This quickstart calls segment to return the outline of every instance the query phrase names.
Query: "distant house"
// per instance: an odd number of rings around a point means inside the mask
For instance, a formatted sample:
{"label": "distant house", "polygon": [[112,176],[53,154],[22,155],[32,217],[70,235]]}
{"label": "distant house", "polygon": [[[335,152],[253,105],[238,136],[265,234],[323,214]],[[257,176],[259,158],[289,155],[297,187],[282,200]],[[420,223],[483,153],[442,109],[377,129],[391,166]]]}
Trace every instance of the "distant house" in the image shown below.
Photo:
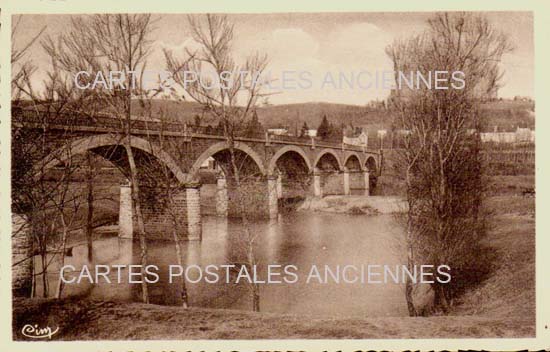
{"label": "distant house", "polygon": [[530,142],[535,142],[535,131],[527,128],[519,128],[518,126],[515,132],[498,132],[496,127],[494,132],[490,132],[480,133],[481,142],[505,143]]}
{"label": "distant house", "polygon": [[288,135],[288,129],[286,128],[271,128],[267,130],[268,134],[277,135]]}
{"label": "distant house", "polygon": [[200,167],[200,169],[204,169],[215,170],[217,169],[217,164],[214,158],[213,157],[209,157],[204,161]]}
{"label": "distant house", "polygon": [[344,136],[343,139],[343,143],[346,144],[360,146],[367,146],[368,144],[368,136],[366,132],[362,130],[361,134],[356,137],[350,137]]}
{"label": "distant house", "polygon": [[516,142],[534,142],[535,140],[535,131],[531,130],[528,128],[520,128],[518,127],[516,131]]}
{"label": "distant house", "polygon": [[368,144],[368,132],[366,128],[361,127],[357,127],[352,130],[348,129],[344,131],[343,142],[345,144],[360,146],[367,146]]}
{"label": "distant house", "polygon": [[515,101],[519,101],[528,102],[532,101],[532,98],[531,97],[523,96],[514,96],[513,100]]}
{"label": "distant house", "polygon": [[317,129],[309,129],[306,131],[306,135],[310,137],[316,137],[317,135]]}
{"label": "distant house", "polygon": [[395,131],[395,134],[401,136],[406,136],[412,134],[412,132],[413,131],[404,129],[400,129]]}
{"label": "distant house", "polygon": [[480,136],[482,142],[507,143],[511,143],[515,142],[516,136],[515,132],[489,132],[487,133],[481,133]]}

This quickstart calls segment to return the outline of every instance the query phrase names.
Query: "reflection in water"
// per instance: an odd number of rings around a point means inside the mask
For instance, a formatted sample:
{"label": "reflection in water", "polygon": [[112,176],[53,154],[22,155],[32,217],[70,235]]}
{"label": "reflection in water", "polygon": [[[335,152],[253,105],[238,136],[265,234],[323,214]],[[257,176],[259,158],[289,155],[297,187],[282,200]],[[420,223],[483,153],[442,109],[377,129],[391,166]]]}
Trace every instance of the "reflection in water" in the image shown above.
{"label": "reflection in water", "polygon": [[[323,266],[365,265],[372,264],[395,265],[403,262],[399,255],[400,233],[391,216],[359,216],[335,214],[295,213],[282,216],[275,220],[254,222],[251,229],[258,235],[256,255],[259,259],[260,276],[265,280],[267,264],[294,265],[298,268],[299,281],[293,284],[265,284],[260,287],[262,312],[349,316],[398,316],[407,314],[402,285],[393,283],[379,284],[305,282],[312,265]],[[182,246],[183,264],[204,267],[211,264],[218,265],[235,263],[243,256],[242,243],[239,239],[240,228],[237,221],[214,217],[204,217],[203,222],[203,242],[187,242]],[[203,280],[197,283],[187,283],[189,305],[194,306],[251,310],[251,305],[248,285],[244,282],[237,284],[224,282],[224,274],[217,284],[207,283]],[[94,263],[88,263],[86,244],[74,246],[73,257],[66,257],[66,264],[74,265],[78,271],[85,264],[92,266],[96,264],[140,264],[139,243],[112,237],[98,238],[93,245]],[[181,305],[181,276],[169,283],[168,266],[178,264],[173,242],[149,242],[148,262],[159,267],[159,282],[149,285],[151,303],[170,305]],[[91,284],[86,282],[65,285],[64,295],[85,294],[95,299],[137,301],[140,297],[140,285],[128,283],[127,268],[122,271],[122,284],[108,283]],[[54,287],[59,267],[59,262],[50,267],[49,287]],[[114,283],[117,279],[117,274],[114,270],[109,277]],[[41,295],[39,287],[36,294]]]}

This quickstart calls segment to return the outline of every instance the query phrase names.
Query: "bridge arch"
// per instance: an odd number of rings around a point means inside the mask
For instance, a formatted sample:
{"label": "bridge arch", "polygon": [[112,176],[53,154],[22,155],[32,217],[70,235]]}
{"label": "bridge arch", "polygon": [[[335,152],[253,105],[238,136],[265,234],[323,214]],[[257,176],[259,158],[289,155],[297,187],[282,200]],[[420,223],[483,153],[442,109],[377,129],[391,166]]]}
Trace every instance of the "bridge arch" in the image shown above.
{"label": "bridge arch", "polygon": [[355,162],[356,165],[358,165],[360,170],[362,171],[365,169],[364,168],[361,162],[361,159],[358,153],[354,152],[350,152],[345,158],[343,164],[345,168],[346,166],[349,170],[349,166],[348,165],[354,162]]}
{"label": "bridge arch", "polygon": [[300,155],[307,166],[309,172],[313,172],[313,168],[310,160],[302,148],[292,145],[287,145],[276,152],[271,159],[269,163],[268,170],[268,174],[273,174],[277,166],[277,162],[279,158],[288,152],[294,152]]}
{"label": "bridge arch", "polygon": [[[219,142],[211,146],[204,151],[197,159],[193,164],[189,171],[188,176],[188,181],[192,182],[197,178],[197,174],[200,167],[209,157],[211,157],[217,153],[229,149],[228,143],[224,141],[225,142]],[[266,174],[264,164],[260,155],[249,146],[242,142],[234,141],[234,148],[244,153],[253,160],[263,176]]]}
{"label": "bridge arch", "polygon": [[376,175],[378,170],[376,159],[372,156],[368,156],[365,162],[364,168],[365,167],[367,171],[373,175]]}
{"label": "bridge arch", "polygon": [[321,150],[315,159],[314,164],[313,162],[313,167],[317,168],[319,162],[323,157],[327,155],[331,155],[336,161],[338,167],[338,171],[339,171],[343,170],[343,166],[340,159],[336,153],[333,150],[326,148],[322,150]]}
{"label": "bridge arch", "polygon": [[[41,172],[45,172],[60,163],[69,159],[74,155],[85,153],[86,151],[101,147],[115,145],[123,145],[124,139],[119,136],[111,134],[103,134],[99,135],[95,135],[78,139],[70,143],[70,146],[58,148],[36,165],[34,173],[35,177],[39,177]],[[173,158],[156,144],[139,137],[131,136],[131,147],[141,150],[152,155],[166,165],[179,182],[186,183],[186,175],[180,168]]]}

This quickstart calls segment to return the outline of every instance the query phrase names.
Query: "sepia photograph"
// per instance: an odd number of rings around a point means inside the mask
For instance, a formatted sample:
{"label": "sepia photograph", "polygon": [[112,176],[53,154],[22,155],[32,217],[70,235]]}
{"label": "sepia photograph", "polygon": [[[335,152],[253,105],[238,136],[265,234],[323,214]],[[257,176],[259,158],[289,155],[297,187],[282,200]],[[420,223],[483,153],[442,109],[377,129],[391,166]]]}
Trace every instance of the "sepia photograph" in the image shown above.
{"label": "sepia photograph", "polygon": [[11,52],[11,209],[2,212],[11,222],[11,332],[13,341],[352,339],[536,338],[535,186],[535,83],[534,15],[532,11],[183,13],[131,13],[10,14]]}

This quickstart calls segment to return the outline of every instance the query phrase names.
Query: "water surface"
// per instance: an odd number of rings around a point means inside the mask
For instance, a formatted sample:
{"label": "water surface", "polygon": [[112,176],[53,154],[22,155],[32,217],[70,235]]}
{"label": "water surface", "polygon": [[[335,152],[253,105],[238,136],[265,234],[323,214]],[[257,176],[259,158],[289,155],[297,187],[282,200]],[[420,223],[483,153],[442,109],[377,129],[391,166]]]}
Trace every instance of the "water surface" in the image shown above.
{"label": "water surface", "polygon": [[[370,264],[395,265],[403,263],[400,256],[401,230],[390,215],[369,216],[301,212],[282,215],[276,220],[254,222],[251,227],[257,238],[256,250],[260,279],[266,279],[265,269],[268,264],[293,265],[297,267],[298,283],[264,284],[260,285],[261,311],[268,312],[316,315],[327,316],[402,316],[407,314],[402,285],[391,282],[385,284],[345,283],[340,277],[340,282],[319,283],[315,280],[305,283],[313,264],[323,269],[325,264],[334,269],[348,265],[361,266]],[[184,242],[182,257],[184,265],[216,265],[236,263],[243,260],[243,243],[238,221],[206,216],[203,220],[203,242]],[[246,282],[225,284],[225,272],[220,268],[221,278],[218,283],[187,283],[190,306],[251,310],[250,287]],[[106,264],[140,264],[138,243],[120,239],[115,234],[95,240],[93,246],[93,263],[88,263],[86,244],[78,244],[73,249],[72,256],[66,258],[66,264],[72,264],[79,270],[83,265]],[[168,283],[168,265],[178,264],[173,242],[149,242],[148,263],[159,267],[159,282],[150,286],[151,303],[170,305],[181,305],[181,280]],[[82,294],[97,299],[140,301],[140,284],[128,284],[127,272],[123,270],[122,283],[101,283],[93,285],[85,282],[65,285],[64,295]],[[50,268],[50,287],[57,277],[56,264]],[[116,282],[116,272],[108,276]],[[238,272],[232,272],[233,280]]]}

